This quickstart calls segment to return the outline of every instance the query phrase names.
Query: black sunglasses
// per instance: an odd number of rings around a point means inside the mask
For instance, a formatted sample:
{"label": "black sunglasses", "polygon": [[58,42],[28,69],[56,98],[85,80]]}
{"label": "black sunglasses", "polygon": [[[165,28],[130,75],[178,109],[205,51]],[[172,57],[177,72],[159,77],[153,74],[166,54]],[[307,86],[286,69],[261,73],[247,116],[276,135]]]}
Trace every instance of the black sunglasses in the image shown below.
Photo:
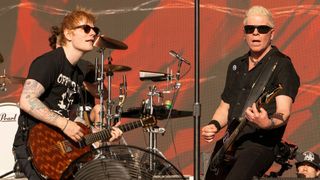
{"label": "black sunglasses", "polygon": [[100,29],[97,27],[92,27],[86,24],[84,25],[80,25],[73,28],[73,29],[82,28],[87,35],[91,30],[92,29],[96,34],[97,36],[100,32]]}
{"label": "black sunglasses", "polygon": [[257,26],[251,25],[245,25],[244,28],[245,33],[248,34],[252,34],[255,30],[256,28],[260,34],[265,34],[269,32],[269,31],[273,28],[266,25],[261,25]]}

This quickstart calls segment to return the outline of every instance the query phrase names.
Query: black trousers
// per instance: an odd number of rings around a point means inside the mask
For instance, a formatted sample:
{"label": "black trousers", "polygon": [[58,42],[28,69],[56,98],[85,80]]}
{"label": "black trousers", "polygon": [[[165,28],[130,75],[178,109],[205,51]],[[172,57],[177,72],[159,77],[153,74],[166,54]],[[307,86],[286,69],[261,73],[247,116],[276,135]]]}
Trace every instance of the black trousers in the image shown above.
{"label": "black trousers", "polygon": [[[260,144],[255,143],[248,140],[240,146],[236,148],[234,157],[235,157],[234,161],[230,164],[223,164],[219,169],[218,176],[209,165],[205,178],[207,180],[248,180],[253,178],[254,176],[259,177],[263,176],[266,171],[270,168],[274,161],[275,156],[274,151],[272,147],[267,147]],[[216,145],[215,149],[210,159],[214,156],[215,152],[220,148]]]}
{"label": "black trousers", "polygon": [[17,162],[20,168],[20,169],[28,179],[29,180],[41,180],[43,179],[35,170],[32,165],[30,155],[27,148],[27,131],[23,131],[21,127],[19,127],[17,132],[15,138],[13,146],[14,152],[15,150],[16,158]]}

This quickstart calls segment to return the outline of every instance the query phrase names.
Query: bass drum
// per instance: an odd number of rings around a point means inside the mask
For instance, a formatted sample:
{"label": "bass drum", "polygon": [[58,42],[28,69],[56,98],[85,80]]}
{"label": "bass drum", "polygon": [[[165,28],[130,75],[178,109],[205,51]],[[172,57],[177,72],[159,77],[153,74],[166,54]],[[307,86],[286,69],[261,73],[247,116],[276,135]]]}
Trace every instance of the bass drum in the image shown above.
{"label": "bass drum", "polygon": [[0,175],[12,171],[14,167],[15,161],[15,160],[12,149],[13,145],[14,138],[18,127],[18,118],[20,114],[20,110],[17,104],[15,103],[5,102],[7,103],[0,103],[0,135],[1,139],[0,144]]}
{"label": "bass drum", "polygon": [[168,161],[162,157],[150,151],[133,146],[115,145],[107,146],[98,148],[86,153],[71,163],[60,178],[62,179],[89,180],[102,179],[106,180],[108,179],[113,180],[117,179],[122,180],[141,179],[145,180],[162,179],[167,179],[170,177],[175,177],[175,179],[185,179],[179,170],[175,167]]}

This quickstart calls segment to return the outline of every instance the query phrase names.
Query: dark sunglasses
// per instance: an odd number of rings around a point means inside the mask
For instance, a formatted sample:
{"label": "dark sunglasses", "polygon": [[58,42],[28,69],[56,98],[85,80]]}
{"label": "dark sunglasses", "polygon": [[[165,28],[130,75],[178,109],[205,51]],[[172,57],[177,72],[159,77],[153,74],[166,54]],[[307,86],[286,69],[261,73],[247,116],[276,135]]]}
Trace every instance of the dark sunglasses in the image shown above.
{"label": "dark sunglasses", "polygon": [[260,34],[265,34],[269,32],[269,31],[273,28],[266,25],[261,25],[257,26],[251,25],[245,25],[244,28],[245,33],[248,34],[252,34],[255,30],[256,28]]}
{"label": "dark sunglasses", "polygon": [[92,27],[88,25],[80,25],[75,27],[72,29],[82,28],[87,35],[91,30],[91,29],[97,34],[95,35],[99,34],[100,30],[98,27]]}

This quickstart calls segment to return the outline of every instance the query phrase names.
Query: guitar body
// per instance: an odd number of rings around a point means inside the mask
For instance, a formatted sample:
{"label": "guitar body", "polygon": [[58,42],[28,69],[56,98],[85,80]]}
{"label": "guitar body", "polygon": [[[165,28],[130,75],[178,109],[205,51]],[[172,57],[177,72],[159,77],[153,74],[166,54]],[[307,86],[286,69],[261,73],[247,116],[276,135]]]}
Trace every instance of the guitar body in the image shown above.
{"label": "guitar body", "polygon": [[[37,172],[44,176],[45,178],[50,179],[59,179],[64,171],[68,167],[71,162],[92,149],[88,146],[81,148],[79,144],[73,141],[65,135],[62,131],[57,128],[47,125],[43,123],[39,123],[32,128],[29,132],[28,139],[28,147],[30,151],[32,159],[32,165],[36,168]],[[84,134],[89,134],[91,130],[81,123],[77,123],[82,127]]]}
{"label": "guitar body", "polygon": [[[110,130],[111,129],[104,129],[100,131],[95,133],[91,133],[91,129],[80,123],[77,124],[82,128],[84,134],[82,142],[77,143],[72,140],[65,135],[61,130],[55,127],[47,125],[43,123],[39,123],[32,128],[29,132],[28,139],[28,148],[30,152],[32,159],[32,163],[35,168],[41,175],[47,179],[60,179],[61,176],[71,163],[72,162],[82,155],[90,151],[91,144],[100,140],[108,140],[112,136]],[[155,126],[157,122],[153,116],[146,116],[137,121],[135,121],[118,126],[119,129],[124,132],[140,127],[148,128],[147,127]]]}
{"label": "guitar body", "polygon": [[[211,171],[207,171],[207,179],[212,179],[210,178],[217,179],[225,179],[225,175],[226,176],[235,160],[234,153],[235,152],[233,144],[232,144],[227,148],[223,145],[225,145],[223,141],[224,137],[217,141],[215,145],[214,150],[210,158],[209,165],[208,169]],[[234,120],[229,126],[228,130],[227,131],[228,133],[232,133],[237,126],[239,125],[239,121],[238,120]]]}
{"label": "guitar body", "polygon": [[223,146],[223,139],[221,139],[216,142],[213,153],[211,155],[209,162],[212,162],[210,163],[209,164],[208,169],[205,175],[205,179],[207,180],[216,179],[225,179],[230,169],[228,165],[230,163],[226,163],[225,159],[227,155],[221,153],[221,155],[224,155],[218,158],[222,158],[218,160],[216,155],[220,154],[221,149]]}

